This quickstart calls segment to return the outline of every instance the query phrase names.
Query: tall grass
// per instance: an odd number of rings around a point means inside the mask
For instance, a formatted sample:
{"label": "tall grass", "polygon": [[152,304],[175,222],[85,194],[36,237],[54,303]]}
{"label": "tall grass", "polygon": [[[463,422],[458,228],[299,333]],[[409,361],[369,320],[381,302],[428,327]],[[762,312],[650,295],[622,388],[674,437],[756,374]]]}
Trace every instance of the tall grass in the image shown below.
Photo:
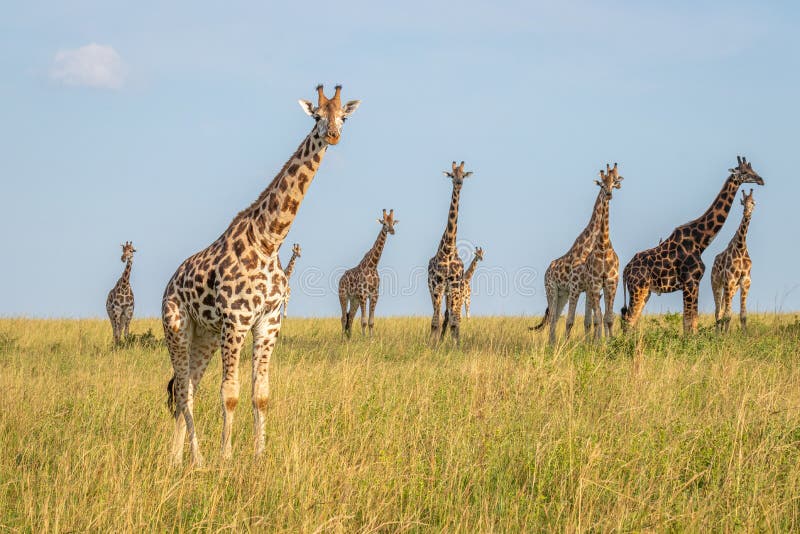
{"label": "tall grass", "polygon": [[242,397],[234,426],[234,458],[228,464],[220,461],[219,358],[210,367],[197,395],[196,414],[206,468],[170,468],[167,455],[173,424],[165,406],[165,385],[172,372],[165,347],[142,334],[150,329],[161,338],[157,320],[135,320],[132,330],[141,336],[123,348],[113,350],[107,322],[0,319],[0,528],[38,532],[163,530],[352,531],[663,530],[797,530],[800,526],[800,324],[793,316],[751,315],[751,332],[720,337],[709,328],[685,339],[674,316],[647,317],[638,333],[597,345],[575,342],[550,349],[526,328],[533,320],[517,318],[475,318],[464,322],[460,351],[448,343],[435,350],[428,346],[426,318],[379,319],[374,340],[340,341],[339,320],[288,319],[273,358],[266,453],[259,460],[252,457],[252,422],[249,407],[249,350],[241,360]]}

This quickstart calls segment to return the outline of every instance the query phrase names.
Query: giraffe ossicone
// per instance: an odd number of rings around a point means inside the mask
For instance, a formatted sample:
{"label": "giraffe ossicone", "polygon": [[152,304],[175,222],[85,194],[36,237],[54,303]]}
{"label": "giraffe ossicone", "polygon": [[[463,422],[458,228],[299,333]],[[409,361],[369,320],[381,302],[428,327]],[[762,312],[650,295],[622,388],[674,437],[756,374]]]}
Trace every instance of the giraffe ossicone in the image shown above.
{"label": "giraffe ossicone", "polygon": [[188,433],[192,460],[196,465],[202,462],[193,416],[194,394],[213,355],[220,348],[222,356],[222,378],[220,392],[223,416],[221,451],[223,459],[232,454],[231,437],[234,411],[239,401],[239,359],[248,331],[253,335],[252,382],[252,403],[254,422],[254,447],[256,456],[264,451],[266,414],[269,396],[269,363],[281,326],[281,309],[287,286],[287,278],[279,263],[278,251],[288,232],[328,147],[340,141],[344,120],[357,109],[360,101],[341,102],[341,86],[337,86],[333,98],[327,98],[319,85],[317,105],[300,99],[301,108],[315,120],[314,126],[272,181],[253,203],[238,214],[217,240],[182,263],[167,284],[162,301],[162,321],[174,373],[167,387],[175,422],[171,454],[173,463],[181,463],[185,437]]}

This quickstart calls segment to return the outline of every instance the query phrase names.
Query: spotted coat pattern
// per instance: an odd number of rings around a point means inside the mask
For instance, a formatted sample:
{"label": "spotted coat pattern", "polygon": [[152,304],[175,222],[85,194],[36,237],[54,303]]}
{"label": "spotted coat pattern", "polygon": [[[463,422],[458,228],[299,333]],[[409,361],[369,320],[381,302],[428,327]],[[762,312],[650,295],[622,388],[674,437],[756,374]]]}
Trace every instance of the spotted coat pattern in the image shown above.
{"label": "spotted coat pattern", "polygon": [[[393,209],[388,213],[383,209],[383,217],[377,220],[381,225],[376,241],[357,266],[347,270],[339,280],[338,292],[342,315],[341,319],[343,336],[350,337],[352,324],[357,311],[361,310],[361,321],[362,335],[366,335],[366,328],[368,323],[370,337],[373,333],[374,325],[374,314],[379,296],[379,284],[380,280],[377,267],[383,251],[388,234],[394,235],[395,231],[394,227],[399,221],[394,219]],[[368,320],[366,313],[367,305],[369,305],[369,313]]]}
{"label": "spotted coat pattern", "polygon": [[339,85],[333,98],[327,99],[319,85],[317,107],[306,101],[300,101],[301,107],[316,120],[315,126],[258,199],[237,215],[222,235],[205,249],[184,260],[168,283],[162,301],[162,322],[174,372],[168,388],[176,420],[172,448],[173,463],[181,462],[185,436],[188,432],[193,463],[202,463],[193,417],[194,394],[213,354],[220,348],[222,356],[222,380],[220,392],[223,416],[221,448],[223,459],[231,456],[231,432],[234,411],[239,399],[239,359],[247,333],[252,331],[253,343],[252,374],[252,395],[255,453],[260,454],[264,450],[266,412],[269,394],[269,363],[281,326],[281,305],[286,291],[287,279],[279,264],[277,252],[285,238],[329,144],[338,144],[343,120],[357,108],[358,100],[341,105]]}
{"label": "spotted coat pattern", "polygon": [[736,292],[740,290],[740,323],[742,330],[746,330],[747,315],[746,308],[746,302],[751,282],[750,275],[752,264],[748,251],[746,238],[755,202],[753,198],[753,189],[749,194],[742,192],[743,215],[737,231],[724,251],[716,256],[712,267],[711,278],[712,289],[715,302],[715,316],[717,328],[727,332],[730,326],[732,301]]}
{"label": "spotted coat pattern", "polygon": [[699,287],[705,268],[701,255],[723,226],[741,183],[755,183],[763,186],[763,180],[744,158],[738,157],[738,167],[732,169],[722,188],[707,211],[698,218],[675,229],[670,236],[655,247],[636,253],[623,270],[623,288],[631,297],[621,311],[622,326],[624,330],[635,326],[652,291],[657,294],[674,292],[679,290],[683,292],[683,325],[685,333],[696,332]]}
{"label": "spotted coat pattern", "polygon": [[[460,193],[465,178],[471,176],[473,172],[465,172],[463,160],[458,166],[454,160],[451,173],[445,170],[444,174],[452,180],[452,193],[448,216],[447,224],[436,253],[429,261],[428,270],[428,287],[431,297],[433,308],[433,314],[431,324],[431,342],[438,342],[443,338],[449,322],[452,337],[458,345],[460,341],[460,323],[463,293],[462,288],[464,265],[457,252],[456,244],[457,236],[457,227]],[[442,321],[441,305],[444,297],[445,307],[444,320]]]}
{"label": "spotted coat pattern", "polygon": [[292,255],[284,271],[287,282],[286,289],[283,300],[283,318],[287,317],[287,309],[291,294],[291,287],[288,283],[295,267],[296,261],[301,255],[301,248],[299,244],[295,243],[292,248]]}
{"label": "spotted coat pattern", "polygon": [[127,242],[121,246],[123,251],[120,260],[126,264],[123,273],[114,286],[109,292],[106,303],[106,309],[112,326],[114,345],[119,344],[122,338],[127,337],[129,333],[129,327],[134,311],[134,295],[130,283],[130,277],[132,266],[133,256],[136,251],[131,242]]}

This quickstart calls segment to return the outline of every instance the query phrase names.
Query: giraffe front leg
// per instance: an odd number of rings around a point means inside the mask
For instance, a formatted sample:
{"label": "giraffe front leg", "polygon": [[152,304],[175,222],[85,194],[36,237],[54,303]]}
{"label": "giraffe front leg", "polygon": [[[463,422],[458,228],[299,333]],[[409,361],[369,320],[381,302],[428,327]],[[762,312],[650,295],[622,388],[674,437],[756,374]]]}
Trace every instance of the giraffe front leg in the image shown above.
{"label": "giraffe front leg", "polygon": [[587,310],[591,310],[593,333],[593,337],[595,341],[601,340],[603,327],[602,320],[602,312],[600,304],[600,292],[599,288],[594,288],[586,294],[587,302]]}
{"label": "giraffe front leg", "polygon": [[556,289],[553,293],[553,303],[551,307],[552,312],[550,318],[549,343],[553,346],[556,342],[556,330],[557,324],[564,307],[567,303],[567,296],[563,291]]}
{"label": "giraffe front leg", "polygon": [[265,424],[269,398],[269,368],[271,356],[274,349],[281,326],[280,315],[280,309],[260,319],[253,329],[252,395],[252,399],[254,423],[254,450],[256,456],[260,456],[264,451],[266,434]]}
{"label": "giraffe front leg", "polygon": [[129,336],[129,327],[132,319],[133,313],[133,306],[128,307],[124,310],[123,321],[123,339],[127,339]]}
{"label": "giraffe front leg", "polygon": [[725,333],[729,332],[732,315],[732,302],[737,289],[736,281],[730,281],[725,284],[723,293],[721,319],[722,328]]}
{"label": "giraffe front leg", "polygon": [[223,416],[223,423],[221,441],[221,455],[224,460],[229,459],[232,455],[231,435],[235,408],[238,403],[240,391],[240,385],[238,373],[239,360],[242,347],[247,331],[233,319],[224,325],[222,331],[222,379],[220,394]]}
{"label": "giraffe front leg", "polygon": [[470,318],[471,294],[466,294],[463,301],[464,302],[464,306],[465,318],[468,319]]}
{"label": "giraffe front leg", "polygon": [[715,330],[719,333],[722,329],[723,305],[723,297],[724,287],[722,282],[717,278],[717,274],[712,271],[712,280],[711,278],[712,291],[715,307]]}
{"label": "giraffe front leg", "polygon": [[441,323],[442,319],[441,314],[441,310],[443,291],[438,288],[431,288],[430,290],[433,309],[433,313],[431,323],[430,342],[435,343],[439,342],[441,335]]}
{"label": "giraffe front leg", "polygon": [[605,309],[604,320],[606,337],[610,339],[613,335],[614,315],[613,306],[614,308],[615,296],[617,291],[618,279],[609,279],[603,289],[603,293],[605,305]]}
{"label": "giraffe front leg", "polygon": [[450,322],[451,336],[455,341],[457,346],[460,346],[460,330],[461,312],[463,304],[460,284],[455,284],[448,296],[448,314]]}
{"label": "giraffe front leg", "polygon": [[740,324],[743,332],[747,332],[747,310],[746,306],[747,298],[751,284],[751,280],[749,275],[742,277],[740,284]]}
{"label": "giraffe front leg", "polygon": [[584,337],[588,340],[591,334],[592,325],[593,321],[593,310],[591,306],[590,292],[587,291],[585,300],[584,315]]}
{"label": "giraffe front leg", "polygon": [[689,334],[696,333],[697,329],[698,309],[698,305],[699,283],[691,282],[684,285],[683,292],[683,298],[684,316],[683,320],[684,334]]}
{"label": "giraffe front leg", "polygon": [[362,295],[359,302],[360,306],[360,317],[361,321],[362,337],[366,337],[366,332],[368,320],[367,311],[367,295]]}
{"label": "giraffe front leg", "polygon": [[376,293],[369,297],[369,320],[368,318],[369,334],[371,338],[373,334],[374,324],[374,317],[375,311],[377,304],[378,298],[378,294]]}
{"label": "giraffe front leg", "polygon": [[630,300],[629,307],[623,310],[622,325],[624,331],[635,328],[642,313],[650,294],[650,288],[646,286],[638,286],[630,289]]}
{"label": "giraffe front leg", "polygon": [[565,340],[568,340],[570,336],[572,328],[574,324],[578,300],[580,296],[580,292],[576,290],[571,289],[568,296],[568,308],[565,327]]}

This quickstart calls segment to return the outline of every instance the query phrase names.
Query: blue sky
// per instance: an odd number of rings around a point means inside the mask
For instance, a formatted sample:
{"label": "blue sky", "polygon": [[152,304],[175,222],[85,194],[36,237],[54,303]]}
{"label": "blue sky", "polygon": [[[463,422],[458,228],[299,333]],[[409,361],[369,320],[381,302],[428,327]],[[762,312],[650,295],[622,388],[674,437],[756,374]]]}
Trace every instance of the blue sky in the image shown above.
{"label": "blue sky", "polygon": [[[400,222],[388,242],[381,263],[391,286],[378,305],[378,315],[431,313],[423,271],[444,229],[451,184],[441,175],[454,158],[476,173],[463,187],[459,234],[465,250],[476,244],[486,249],[473,298],[474,314],[540,314],[545,308],[541,278],[550,260],[564,253],[588,220],[596,189],[593,180],[602,164],[618,161],[625,181],[611,203],[611,234],[622,264],[707,208],[739,154],[746,155],[767,183],[757,191],[749,244],[754,264],[749,310],[800,310],[800,257],[794,234],[800,180],[795,176],[800,72],[799,8],[793,3],[741,2],[467,2],[430,2],[229,3],[80,1],[59,3],[31,1],[6,6],[0,25],[0,172],[2,176],[0,314],[51,317],[105,316],[105,297],[121,272],[120,243],[131,239],[137,248],[132,279],[139,316],[157,316],[163,287],[181,260],[215,240],[234,216],[260,193],[313,125],[295,101],[313,98],[316,83],[344,84],[343,98],[363,101],[345,128],[341,144],[329,150],[287,239],[304,247],[294,280],[290,315],[336,316],[335,274],[358,262],[377,234],[380,209],[393,207]],[[703,256],[708,268],[738,226],[742,211],[737,202],[721,233]],[[649,312],[680,309],[680,293],[651,298]],[[701,309],[713,310],[708,274],[701,288]]]}

